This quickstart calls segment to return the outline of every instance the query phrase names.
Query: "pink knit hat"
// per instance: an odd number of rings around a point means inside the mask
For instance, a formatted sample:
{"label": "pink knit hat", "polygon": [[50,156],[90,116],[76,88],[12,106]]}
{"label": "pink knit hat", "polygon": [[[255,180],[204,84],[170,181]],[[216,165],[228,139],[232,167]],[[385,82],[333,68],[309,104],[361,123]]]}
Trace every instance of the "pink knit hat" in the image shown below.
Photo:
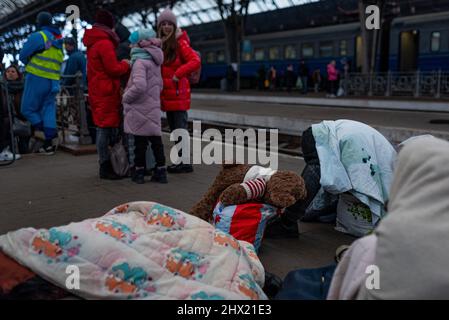
{"label": "pink knit hat", "polygon": [[165,21],[166,21],[170,22],[176,26],[177,26],[177,21],[176,17],[173,13],[169,8],[166,8],[159,16],[157,22],[157,27],[159,28],[161,23]]}

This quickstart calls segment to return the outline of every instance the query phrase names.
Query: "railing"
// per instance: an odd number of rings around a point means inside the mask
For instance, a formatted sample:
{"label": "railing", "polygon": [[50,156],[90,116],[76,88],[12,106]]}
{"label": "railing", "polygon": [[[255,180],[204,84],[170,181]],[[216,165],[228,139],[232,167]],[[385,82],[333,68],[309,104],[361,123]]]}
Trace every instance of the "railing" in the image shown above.
{"label": "railing", "polygon": [[346,95],[359,96],[383,96],[387,97],[391,96],[414,97],[445,98],[449,98],[449,72],[444,72],[440,70],[435,72],[395,72],[367,74],[355,73],[351,73],[342,79],[342,86]]}
{"label": "railing", "polygon": [[63,144],[67,143],[67,138],[69,135],[77,137],[80,145],[92,144],[92,140],[89,134],[87,119],[87,108],[86,97],[83,83],[82,74],[80,73],[74,76],[63,76],[62,79],[73,79],[74,81],[72,85],[61,85],[61,89],[56,99],[57,107],[57,120],[58,128],[62,133],[62,142]]}
{"label": "railing", "polygon": [[[9,95],[7,83],[4,80],[0,78],[0,126],[5,126],[0,132],[0,134],[8,134],[10,141],[9,141],[13,158],[11,161],[3,161],[0,163],[0,167],[7,166],[13,164],[16,160],[16,144],[14,139],[13,124],[13,119],[14,109],[10,94]],[[2,148],[5,146],[1,146]],[[2,151],[0,148],[0,152]]]}

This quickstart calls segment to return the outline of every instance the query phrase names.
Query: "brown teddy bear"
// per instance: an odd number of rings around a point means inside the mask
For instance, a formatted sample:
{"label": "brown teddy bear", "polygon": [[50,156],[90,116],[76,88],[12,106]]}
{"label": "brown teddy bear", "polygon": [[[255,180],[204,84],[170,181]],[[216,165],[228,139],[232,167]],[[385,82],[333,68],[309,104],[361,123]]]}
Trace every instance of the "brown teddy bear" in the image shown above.
{"label": "brown teddy bear", "polygon": [[198,203],[194,205],[189,213],[207,221],[212,219],[214,208],[218,201],[222,202],[225,206],[241,204],[254,200],[259,200],[264,203],[272,205],[279,208],[285,208],[292,205],[301,199],[305,199],[306,195],[306,190],[303,178],[291,171],[276,171],[258,166],[245,165],[241,164],[223,164],[223,167],[206,193]]}

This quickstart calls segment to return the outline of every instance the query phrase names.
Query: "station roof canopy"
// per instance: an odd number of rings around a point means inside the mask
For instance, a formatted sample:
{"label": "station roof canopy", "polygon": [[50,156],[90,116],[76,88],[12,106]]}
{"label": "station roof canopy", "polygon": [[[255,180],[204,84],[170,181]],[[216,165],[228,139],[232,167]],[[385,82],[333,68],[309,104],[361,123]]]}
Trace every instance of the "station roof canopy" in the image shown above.
{"label": "station roof canopy", "polygon": [[[55,13],[65,14],[65,8],[71,5],[77,5],[80,9],[81,19],[88,22],[92,21],[95,8],[99,6],[104,6],[121,18],[129,17],[130,21],[135,21],[141,12],[157,12],[168,6],[172,7],[173,11],[178,18],[180,26],[186,26],[196,24],[200,24],[220,20],[219,11],[217,7],[217,0],[116,0],[105,0],[101,1],[75,0],[0,0],[0,34],[7,29],[18,27],[29,24],[34,24],[36,15],[40,11],[45,10]],[[252,14],[267,11],[318,1],[319,0],[252,0],[249,5],[248,14]],[[154,14],[147,17],[150,23],[154,22]],[[223,0],[223,3],[231,3],[233,0]]]}

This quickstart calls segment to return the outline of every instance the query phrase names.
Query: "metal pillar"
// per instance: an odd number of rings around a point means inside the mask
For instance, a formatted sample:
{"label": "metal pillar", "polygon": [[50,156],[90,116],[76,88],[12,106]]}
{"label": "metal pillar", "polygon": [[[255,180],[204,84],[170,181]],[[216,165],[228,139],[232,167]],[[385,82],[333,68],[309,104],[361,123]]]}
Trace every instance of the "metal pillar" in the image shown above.
{"label": "metal pillar", "polygon": [[82,73],[78,72],[76,75],[76,87],[77,89],[76,94],[76,98],[78,102],[79,112],[79,142],[80,145],[87,145],[93,143],[89,133],[87,122],[87,116],[85,100],[84,93],[84,86],[83,82]]}

